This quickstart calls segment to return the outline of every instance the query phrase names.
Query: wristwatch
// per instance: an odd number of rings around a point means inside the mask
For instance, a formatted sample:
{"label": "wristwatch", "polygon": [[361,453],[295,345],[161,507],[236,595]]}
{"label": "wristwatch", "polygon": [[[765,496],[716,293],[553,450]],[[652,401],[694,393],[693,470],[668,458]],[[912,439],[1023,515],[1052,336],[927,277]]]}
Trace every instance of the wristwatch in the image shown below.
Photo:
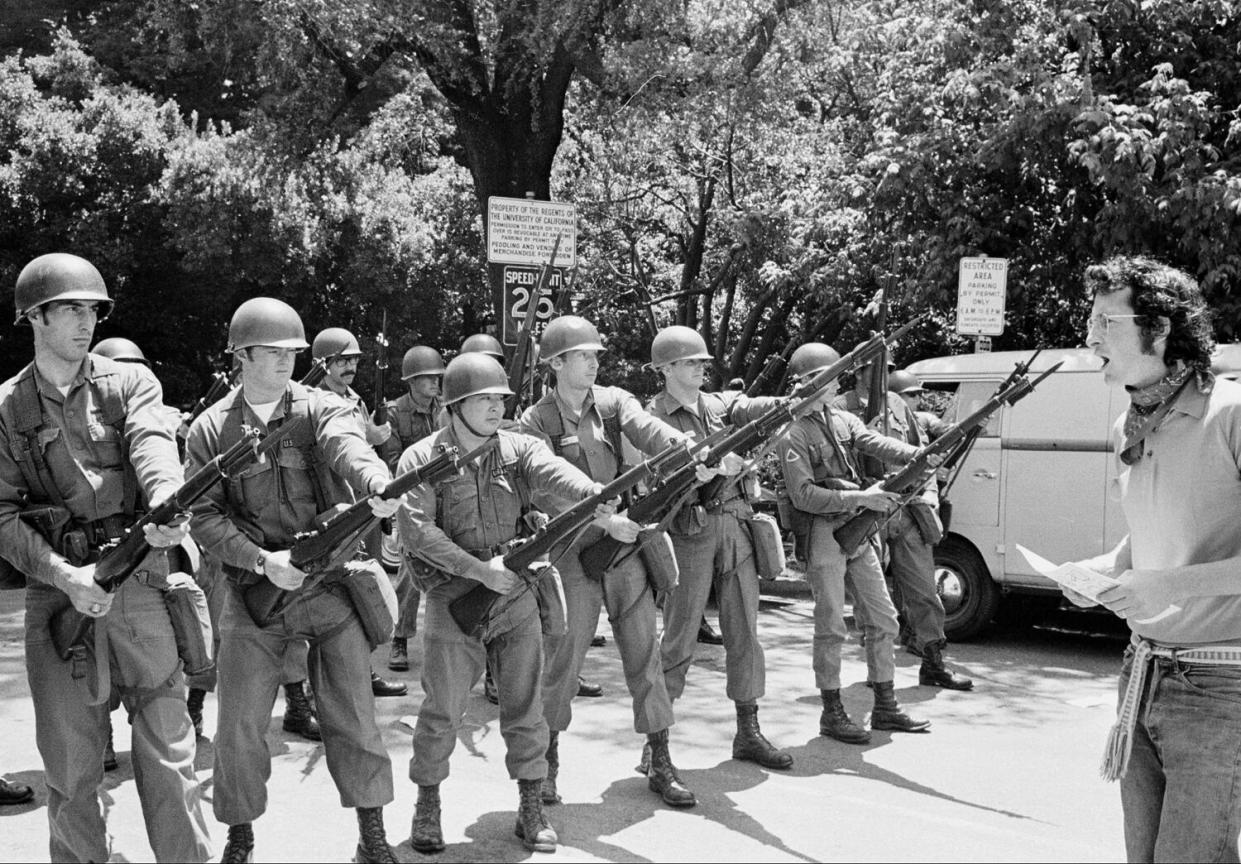
{"label": "wristwatch", "polygon": [[257,556],[253,569],[258,575],[266,576],[265,565],[268,556],[265,551],[260,550]]}

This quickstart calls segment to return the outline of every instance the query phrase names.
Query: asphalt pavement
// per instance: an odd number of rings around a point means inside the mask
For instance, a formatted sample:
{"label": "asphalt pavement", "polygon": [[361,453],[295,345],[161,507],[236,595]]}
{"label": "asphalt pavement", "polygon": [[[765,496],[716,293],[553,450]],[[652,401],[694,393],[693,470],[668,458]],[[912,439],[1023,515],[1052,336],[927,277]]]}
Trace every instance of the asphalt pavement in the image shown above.
{"label": "asphalt pavement", "polygon": [[[918,686],[916,657],[898,655],[897,695],[910,714],[933,721],[928,734],[875,733],[869,746],[850,746],[817,735],[819,701],[810,666],[812,610],[803,582],[768,583],[759,615],[769,677],[759,716],[765,735],[795,757],[794,769],[780,773],[730,759],[735,714],[724,694],[724,649],[701,645],[671,733],[673,759],[700,802],[690,810],[666,808],[633,770],[641,751],[619,660],[606,619],[599,627],[608,644],[589,650],[585,674],[605,686],[603,698],[574,700],[574,724],[561,738],[560,805],[547,808],[562,843],[554,860],[567,861],[1123,861],[1119,791],[1099,778],[1098,764],[1113,715],[1115,680],[1125,636],[1112,627],[1100,632],[1085,615],[1062,614],[1050,626],[991,634],[977,642],[951,646],[948,659],[977,683],[971,694]],[[448,779],[443,785],[445,852],[422,857],[407,844],[417,788],[407,779],[411,728],[419,710],[421,641],[410,641],[412,671],[397,675],[386,670],[386,648],[373,655],[377,671],[410,682],[409,697],[377,700],[380,724],[393,762],[397,799],[385,809],[388,832],[400,860],[451,862],[553,860],[526,850],[513,835],[518,788],[507,776],[496,708],[485,701],[479,686],[471,697]],[[357,834],[354,814],[341,807],[320,746],[280,731],[278,699],[268,740],[273,759],[269,812],[255,824],[257,861],[351,861]],[[38,790],[32,804],[0,808],[0,861],[47,860],[46,796],[22,657],[22,592],[0,593],[0,722],[4,743],[0,772]],[[110,826],[113,861],[151,861],[129,756],[129,729],[120,710],[113,715],[120,769],[107,775],[100,794]],[[860,721],[871,707],[862,651],[855,632],[845,650],[843,698],[850,713]],[[197,760],[206,807],[212,796],[212,743],[205,740]],[[208,738],[214,731],[216,700],[209,695],[205,711]],[[209,818],[218,857],[226,830]]]}

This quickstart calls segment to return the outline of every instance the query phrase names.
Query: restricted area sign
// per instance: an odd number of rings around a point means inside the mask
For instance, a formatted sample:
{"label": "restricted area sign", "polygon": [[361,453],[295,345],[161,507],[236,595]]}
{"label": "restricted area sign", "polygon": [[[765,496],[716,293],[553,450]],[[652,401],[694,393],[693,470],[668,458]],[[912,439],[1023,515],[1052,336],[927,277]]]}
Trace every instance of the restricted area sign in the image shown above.
{"label": "restricted area sign", "polygon": [[960,258],[956,331],[959,335],[972,336],[1000,336],[1004,331],[1008,259],[984,257]]}
{"label": "restricted area sign", "polygon": [[560,239],[554,266],[572,269],[576,265],[576,222],[575,205],[568,203],[493,196],[488,198],[487,229],[488,263],[495,264],[541,266],[547,263],[558,235]]}
{"label": "restricted area sign", "polygon": [[[531,313],[531,300],[542,268],[509,265],[497,267],[493,265],[491,269],[499,270],[502,292],[501,339],[504,345],[515,346],[526,317]],[[536,315],[531,335],[538,337],[553,315],[559,293],[566,284],[566,271],[562,268],[553,268],[547,288],[541,295],[534,313]]]}

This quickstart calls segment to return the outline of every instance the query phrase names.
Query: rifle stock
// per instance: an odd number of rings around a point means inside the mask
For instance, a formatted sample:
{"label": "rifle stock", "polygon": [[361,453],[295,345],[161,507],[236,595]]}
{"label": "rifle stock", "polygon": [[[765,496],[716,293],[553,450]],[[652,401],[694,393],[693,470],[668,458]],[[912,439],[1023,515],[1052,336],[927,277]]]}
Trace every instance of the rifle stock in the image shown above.
{"label": "rifle stock", "polygon": [[[290,564],[307,574],[307,581],[333,569],[351,558],[365,537],[380,521],[371,510],[367,499],[363,498],[337,514],[320,530],[309,532],[299,538],[290,549]],[[462,457],[456,447],[444,447],[439,455],[424,465],[410,470],[390,481],[378,496],[386,500],[398,498],[423,483],[433,483],[452,475],[496,445],[493,439]],[[283,589],[265,578],[245,589],[243,596],[245,605],[253,620],[260,626],[267,626],[289,603],[296,592]]]}
{"label": "rifle stock", "polygon": [[[953,426],[937,439],[922,449],[917,457],[881,483],[881,488],[885,491],[904,494],[921,486],[935,469],[928,463],[931,457],[951,451],[975,430],[984,426],[990,416],[1006,404],[1012,405],[1031,392],[1038,384],[1062,365],[1058,362],[1031,382],[1022,375],[1007,387],[992,396],[968,417]],[[846,555],[852,557],[889,515],[881,511],[863,510],[836,529],[833,535]]]}
{"label": "rifle stock", "polygon": [[[556,545],[582,528],[592,519],[599,504],[618,497],[640,483],[668,469],[669,463],[694,459],[688,442],[680,442],[670,446],[655,456],[630,469],[607,484],[597,493],[577,503],[551,520],[531,537],[510,549],[504,556],[505,568],[521,575],[530,588],[538,579],[542,570],[532,572],[533,565]],[[450,614],[463,632],[471,636],[480,636],[495,604],[505,596],[480,583],[449,603]]]}
{"label": "rifle stock", "polygon": [[386,337],[386,309],[382,318],[381,328],[376,340],[376,348],[375,399],[376,405],[374,415],[374,421],[376,425],[381,426],[387,422],[387,404],[385,395],[386,383],[386,374],[388,367],[388,341]]}
{"label": "rifle stock", "polygon": [[[247,427],[240,441],[202,467],[167,499],[129,527],[121,538],[101,548],[100,557],[94,568],[93,578],[101,589],[113,594],[133,574],[151,549],[143,529],[148,525],[161,526],[171,523],[226,476],[235,473],[267,452],[292,430],[294,423],[286,426],[260,440],[258,431]],[[80,646],[84,645],[92,620],[69,605],[54,615],[50,623],[54,644],[61,659],[69,661]]]}
{"label": "rifle stock", "polygon": [[236,384],[240,374],[240,369],[236,368],[230,375],[222,372],[217,372],[212,375],[212,382],[205,394],[196,402],[185,424],[187,428],[209,407],[228,393]]}

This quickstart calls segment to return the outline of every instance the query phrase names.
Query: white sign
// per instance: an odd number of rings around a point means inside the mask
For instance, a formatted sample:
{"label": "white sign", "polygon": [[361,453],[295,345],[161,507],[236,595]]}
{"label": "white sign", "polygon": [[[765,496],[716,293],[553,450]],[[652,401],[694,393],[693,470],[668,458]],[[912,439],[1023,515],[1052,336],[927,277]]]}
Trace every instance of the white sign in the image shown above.
{"label": "white sign", "polygon": [[956,332],[961,335],[975,335],[998,336],[1003,334],[1008,260],[999,258],[974,257],[960,259]]}
{"label": "white sign", "polygon": [[511,264],[537,266],[547,264],[558,234],[560,241],[554,265],[565,268],[576,267],[576,221],[575,204],[493,196],[488,198],[487,233],[488,262],[495,264]]}

